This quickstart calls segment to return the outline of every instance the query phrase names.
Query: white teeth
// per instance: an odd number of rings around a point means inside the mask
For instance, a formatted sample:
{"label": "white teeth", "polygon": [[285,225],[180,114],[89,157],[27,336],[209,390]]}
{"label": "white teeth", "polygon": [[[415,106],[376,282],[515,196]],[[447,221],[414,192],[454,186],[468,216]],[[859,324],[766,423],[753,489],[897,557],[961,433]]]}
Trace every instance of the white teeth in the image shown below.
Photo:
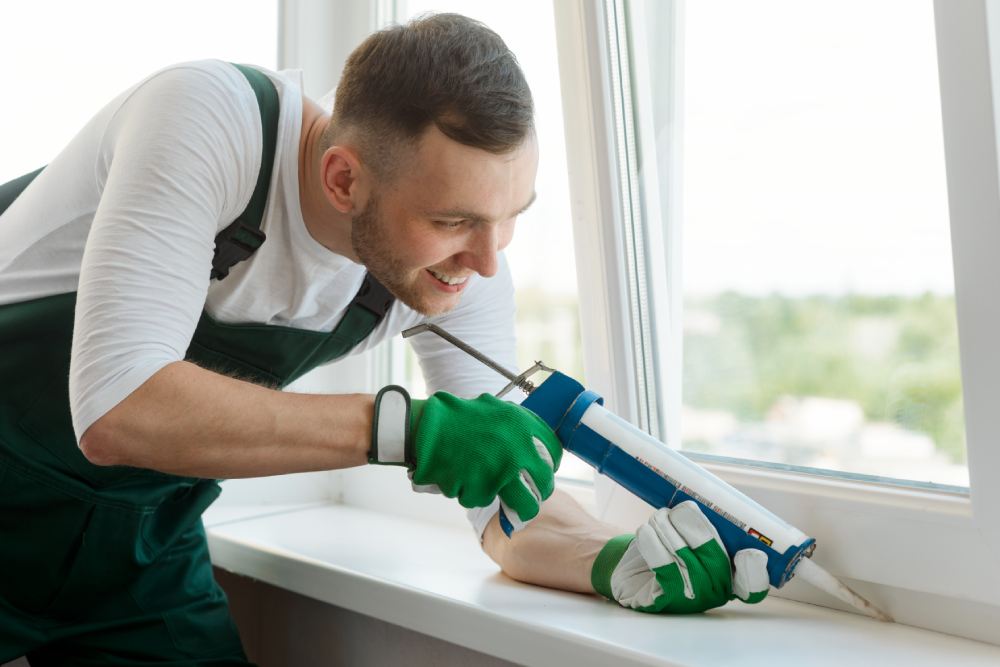
{"label": "white teeth", "polygon": [[461,278],[453,278],[444,274],[428,269],[435,277],[444,282],[450,285],[455,285],[464,283],[468,278],[468,276]]}

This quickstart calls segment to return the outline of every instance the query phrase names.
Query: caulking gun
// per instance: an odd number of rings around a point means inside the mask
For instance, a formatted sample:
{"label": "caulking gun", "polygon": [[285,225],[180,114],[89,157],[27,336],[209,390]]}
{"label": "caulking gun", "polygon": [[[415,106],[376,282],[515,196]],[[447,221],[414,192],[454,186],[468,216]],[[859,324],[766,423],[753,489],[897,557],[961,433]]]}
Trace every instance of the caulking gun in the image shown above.
{"label": "caulking gun", "polygon": [[[555,431],[564,448],[655,508],[672,507],[685,500],[694,500],[716,529],[730,557],[745,547],[759,549],[767,555],[769,580],[772,586],[779,589],[796,574],[813,585],[879,620],[891,621],[890,617],[842,583],[810,559],[816,547],[815,540],[789,524],[693,461],[605,409],[602,398],[573,379],[538,362],[521,374],[515,374],[434,324],[422,324],[404,331],[402,336],[407,337],[426,331],[433,332],[509,379],[509,383],[497,396],[502,396],[517,386],[529,395],[520,405],[535,413]],[[537,387],[527,379],[539,370],[552,373]],[[508,538],[514,528],[501,509],[500,524]]]}

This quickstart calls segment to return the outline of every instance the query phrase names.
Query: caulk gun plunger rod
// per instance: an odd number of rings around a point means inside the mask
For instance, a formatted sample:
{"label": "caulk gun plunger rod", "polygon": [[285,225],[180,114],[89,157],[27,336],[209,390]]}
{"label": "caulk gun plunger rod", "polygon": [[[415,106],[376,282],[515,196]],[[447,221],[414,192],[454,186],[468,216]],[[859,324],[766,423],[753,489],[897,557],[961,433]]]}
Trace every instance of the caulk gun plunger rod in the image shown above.
{"label": "caulk gun plunger rod", "polygon": [[491,359],[434,324],[425,323],[402,331],[402,337],[407,338],[425,331],[431,331],[494,370],[511,381],[516,381],[520,378],[517,374],[501,366]]}

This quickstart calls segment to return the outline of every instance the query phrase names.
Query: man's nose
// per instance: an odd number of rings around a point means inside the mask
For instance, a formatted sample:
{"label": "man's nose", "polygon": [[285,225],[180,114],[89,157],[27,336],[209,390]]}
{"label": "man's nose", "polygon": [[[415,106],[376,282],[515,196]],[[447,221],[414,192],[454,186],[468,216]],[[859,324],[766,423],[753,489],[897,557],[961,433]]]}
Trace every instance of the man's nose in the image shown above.
{"label": "man's nose", "polygon": [[498,269],[499,225],[485,224],[479,226],[471,236],[470,245],[465,253],[466,266],[484,277],[490,278],[497,273]]}

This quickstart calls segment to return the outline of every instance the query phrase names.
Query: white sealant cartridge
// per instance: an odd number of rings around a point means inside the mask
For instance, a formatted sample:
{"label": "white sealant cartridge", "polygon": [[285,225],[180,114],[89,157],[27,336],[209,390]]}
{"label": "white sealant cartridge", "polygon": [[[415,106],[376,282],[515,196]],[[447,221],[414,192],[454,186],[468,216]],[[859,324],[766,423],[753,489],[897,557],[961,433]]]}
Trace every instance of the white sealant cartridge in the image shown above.
{"label": "white sealant cartridge", "polygon": [[[522,405],[536,413],[555,430],[565,448],[655,508],[671,507],[688,500],[696,502],[717,530],[729,556],[745,548],[759,549],[767,555],[767,568],[771,585],[780,589],[797,571],[810,583],[873,617],[886,621],[892,619],[809,559],[816,546],[815,540],[771,512],[695,462],[605,409],[599,396],[568,376],[555,371],[539,387],[533,388]],[[508,523],[502,515],[501,524]]]}
{"label": "white sealant cartridge", "polygon": [[532,410],[553,427],[565,448],[654,507],[672,507],[686,500],[694,500],[706,514],[717,530],[730,555],[744,548],[758,548],[768,553],[768,570],[771,584],[779,588],[790,578],[799,560],[812,553],[816,541],[800,530],[789,524],[702,467],[604,408],[598,395],[583,388],[578,382],[560,373],[554,373],[529,395],[522,405]]}

